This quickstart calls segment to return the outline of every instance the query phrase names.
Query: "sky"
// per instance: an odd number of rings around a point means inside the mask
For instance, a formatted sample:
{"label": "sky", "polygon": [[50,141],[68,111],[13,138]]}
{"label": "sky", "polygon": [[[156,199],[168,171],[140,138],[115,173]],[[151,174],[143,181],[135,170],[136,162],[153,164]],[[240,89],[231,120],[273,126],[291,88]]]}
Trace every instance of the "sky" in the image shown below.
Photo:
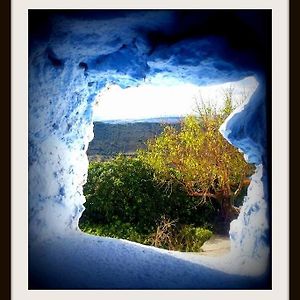
{"label": "sky", "polygon": [[94,106],[94,121],[125,120],[133,120],[173,116],[180,117],[195,113],[197,102],[211,103],[217,107],[221,107],[224,102],[224,92],[229,88],[233,88],[233,103],[241,103],[245,98],[250,97],[255,90],[258,84],[254,77],[248,77],[240,81],[216,85],[202,87],[191,84],[180,84],[168,86],[160,85],[143,84],[137,87],[131,87],[123,89],[116,85],[112,85],[108,86],[97,96],[97,100]]}

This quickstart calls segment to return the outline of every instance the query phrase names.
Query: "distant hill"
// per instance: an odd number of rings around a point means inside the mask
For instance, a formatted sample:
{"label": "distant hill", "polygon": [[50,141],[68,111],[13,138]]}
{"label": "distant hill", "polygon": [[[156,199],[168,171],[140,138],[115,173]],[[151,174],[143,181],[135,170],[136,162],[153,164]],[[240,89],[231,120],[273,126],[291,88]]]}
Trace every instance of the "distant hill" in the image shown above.
{"label": "distant hill", "polygon": [[136,120],[129,122],[116,123],[106,122],[94,122],[94,138],[90,143],[87,153],[90,160],[95,159],[98,155],[98,159],[105,160],[110,158],[120,153],[127,155],[134,155],[134,152],[138,149],[145,148],[145,144],[147,140],[159,135],[163,130],[166,125],[172,125],[179,127],[180,118],[171,117],[173,118],[160,118],[141,120]]}

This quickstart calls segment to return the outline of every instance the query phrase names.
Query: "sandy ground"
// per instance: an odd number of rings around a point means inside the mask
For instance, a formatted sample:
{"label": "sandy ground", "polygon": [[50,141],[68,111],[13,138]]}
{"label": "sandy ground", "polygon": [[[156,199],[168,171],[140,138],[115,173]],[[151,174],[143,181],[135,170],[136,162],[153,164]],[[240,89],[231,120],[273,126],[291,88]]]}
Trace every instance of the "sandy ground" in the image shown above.
{"label": "sandy ground", "polygon": [[200,255],[211,256],[215,257],[216,256],[221,256],[229,253],[230,251],[230,240],[228,236],[214,235],[213,235],[211,239],[204,243],[202,247],[203,252],[199,252]]}

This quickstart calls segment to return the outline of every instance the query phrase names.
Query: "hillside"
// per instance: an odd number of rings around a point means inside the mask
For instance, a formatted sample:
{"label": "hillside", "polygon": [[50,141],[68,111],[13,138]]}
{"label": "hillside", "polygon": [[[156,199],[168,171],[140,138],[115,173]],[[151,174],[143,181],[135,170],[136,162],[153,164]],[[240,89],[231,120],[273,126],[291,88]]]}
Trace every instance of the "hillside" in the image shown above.
{"label": "hillside", "polygon": [[127,123],[116,123],[98,122],[94,122],[94,138],[90,143],[87,153],[90,160],[94,160],[97,156],[103,160],[108,159],[120,153],[131,155],[138,149],[145,148],[145,144],[147,140],[153,138],[161,133],[166,124],[170,123],[174,126],[178,127],[180,123],[170,122],[167,118],[164,123],[162,118],[159,123],[155,120],[145,120]]}

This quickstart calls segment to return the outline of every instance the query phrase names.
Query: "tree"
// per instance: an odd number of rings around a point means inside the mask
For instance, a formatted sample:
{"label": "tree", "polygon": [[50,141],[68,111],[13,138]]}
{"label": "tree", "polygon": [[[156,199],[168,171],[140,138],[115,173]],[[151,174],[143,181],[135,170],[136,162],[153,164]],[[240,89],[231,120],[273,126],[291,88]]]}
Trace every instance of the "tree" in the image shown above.
{"label": "tree", "polygon": [[162,184],[167,185],[171,190],[174,183],[179,183],[186,191],[190,196],[199,197],[199,204],[203,204],[209,201],[214,201],[219,205],[220,211],[220,215],[223,221],[228,222],[237,217],[239,210],[234,206],[233,201],[235,197],[239,194],[243,187],[249,183],[248,177],[253,170],[253,166],[248,164],[244,159],[242,154],[227,141],[224,138],[219,131],[219,127],[233,110],[230,93],[226,94],[224,107],[219,112],[211,106],[203,105],[198,107],[198,116],[188,116],[182,121],[180,129],[178,130],[171,126],[166,126],[162,134],[154,139],[148,141],[146,150],[140,150],[138,154],[139,159],[154,168],[156,180]]}

